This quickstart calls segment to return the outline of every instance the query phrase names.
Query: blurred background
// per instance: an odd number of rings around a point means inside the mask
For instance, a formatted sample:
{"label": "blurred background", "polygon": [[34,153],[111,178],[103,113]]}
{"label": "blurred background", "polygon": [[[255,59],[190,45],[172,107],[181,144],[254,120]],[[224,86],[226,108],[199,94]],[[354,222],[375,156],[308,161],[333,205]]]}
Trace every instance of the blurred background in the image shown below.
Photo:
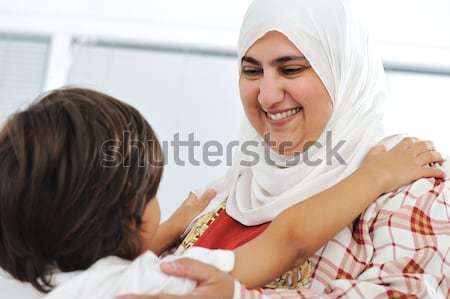
{"label": "blurred background", "polygon": [[[25,106],[41,92],[69,84],[83,85],[104,91],[137,107],[147,118],[162,140],[171,141],[177,132],[185,141],[191,132],[201,142],[216,140],[225,145],[236,137],[243,113],[238,95],[236,49],[239,26],[250,0],[130,0],[126,1],[108,0],[0,0],[0,126],[11,113]],[[363,16],[379,44],[388,78],[390,94],[385,123],[389,131],[409,134],[433,140],[442,152],[450,154],[450,13],[450,0],[377,0],[355,0],[354,4]],[[175,165],[170,151],[159,195],[163,220],[171,213],[189,192],[223,175],[226,169],[225,163],[215,166],[207,166],[202,160],[201,147],[196,147],[195,154],[201,165]],[[187,157],[186,149],[181,152],[181,156]]]}

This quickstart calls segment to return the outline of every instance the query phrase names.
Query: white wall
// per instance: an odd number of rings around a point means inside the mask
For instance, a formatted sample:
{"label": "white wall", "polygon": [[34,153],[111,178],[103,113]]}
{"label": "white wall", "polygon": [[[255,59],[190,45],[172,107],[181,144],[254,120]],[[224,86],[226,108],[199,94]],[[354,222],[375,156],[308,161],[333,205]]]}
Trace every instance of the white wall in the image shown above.
{"label": "white wall", "polygon": [[19,38],[12,36],[0,35],[0,125],[7,116],[20,107],[27,104],[29,100],[33,98],[42,91],[44,85],[47,62],[46,58],[48,53],[49,44],[48,39],[30,38]]}
{"label": "white wall", "polygon": [[147,1],[143,0],[115,1],[98,0],[94,1],[84,0],[74,1],[42,0],[14,1],[0,0],[0,30],[4,29],[52,34],[75,34],[93,36],[112,37],[116,39],[137,40],[150,42],[181,43],[191,43],[199,46],[206,45],[217,47],[233,48],[235,44],[235,36],[249,0],[235,0],[221,1],[199,0],[185,1],[181,0]]}
{"label": "white wall", "polygon": [[[110,37],[115,39],[173,44],[187,44],[218,49],[235,49],[239,25],[250,0],[131,0],[127,1],[113,0],[22,0],[16,1],[0,0],[0,31],[7,31],[45,33],[59,38],[59,42],[55,44],[58,53],[66,48],[63,36],[74,35]],[[418,64],[450,69],[450,0],[397,0],[393,1],[387,0],[372,1],[368,0],[349,0],[359,7],[364,18],[371,28],[375,37],[381,41],[383,55],[386,61],[397,64]],[[53,68],[48,76],[52,76]]]}

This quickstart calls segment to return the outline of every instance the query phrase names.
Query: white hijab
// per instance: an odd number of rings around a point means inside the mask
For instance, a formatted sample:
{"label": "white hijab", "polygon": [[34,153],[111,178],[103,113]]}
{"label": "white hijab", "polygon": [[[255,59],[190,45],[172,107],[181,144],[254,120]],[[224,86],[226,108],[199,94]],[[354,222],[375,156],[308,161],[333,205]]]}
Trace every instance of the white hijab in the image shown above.
{"label": "white hijab", "polygon": [[[326,144],[326,131],[331,132],[334,146],[343,139],[345,143],[338,153],[345,161],[347,165],[342,165],[337,159],[315,166],[302,162],[305,157],[305,152],[300,155],[298,164],[285,168],[287,158],[272,152],[271,156],[277,165],[267,163],[264,157],[264,145],[253,149],[260,155],[259,164],[252,166],[243,166],[241,162],[252,159],[240,149],[236,151],[233,164],[225,177],[211,186],[222,194],[221,198],[229,196],[226,208],[227,213],[236,220],[245,225],[251,226],[270,221],[287,208],[312,196],[336,184],[356,170],[371,147],[380,142],[385,135],[382,124],[382,107],[387,97],[386,92],[385,75],[381,59],[374,50],[370,38],[356,17],[352,14],[348,3],[338,0],[254,0],[247,12],[240,33],[238,53],[239,63],[249,48],[269,31],[277,31],[284,34],[305,56],[324,84],[331,98],[333,110],[331,117],[324,131],[317,141],[322,145]],[[261,143],[262,138],[245,118],[240,133],[240,143],[252,140]],[[326,148],[311,147],[306,151],[310,161],[326,159]],[[391,147],[400,138],[394,138],[387,147]]]}

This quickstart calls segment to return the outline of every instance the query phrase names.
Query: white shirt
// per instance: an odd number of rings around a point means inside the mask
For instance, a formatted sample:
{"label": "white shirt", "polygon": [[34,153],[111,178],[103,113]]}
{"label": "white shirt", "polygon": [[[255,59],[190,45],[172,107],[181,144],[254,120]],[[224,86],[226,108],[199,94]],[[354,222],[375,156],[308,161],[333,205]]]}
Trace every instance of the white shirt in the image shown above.
{"label": "white shirt", "polygon": [[148,251],[132,261],[126,260],[112,256],[101,259],[85,271],[80,271],[64,273],[56,273],[53,277],[53,282],[56,287],[48,294],[43,294],[37,291],[28,283],[22,283],[5,274],[0,272],[0,292],[2,298],[28,299],[87,299],[114,298],[119,295],[130,293],[145,293],[150,294],[162,292],[173,294],[184,294],[194,289],[196,285],[194,281],[188,279],[168,276],[160,271],[160,265],[161,261],[169,261],[185,257],[195,259],[214,266],[225,272],[230,272],[234,266],[234,255],[232,251],[224,250],[213,250],[197,247],[192,247],[181,256],[169,256],[159,259],[153,252]]}

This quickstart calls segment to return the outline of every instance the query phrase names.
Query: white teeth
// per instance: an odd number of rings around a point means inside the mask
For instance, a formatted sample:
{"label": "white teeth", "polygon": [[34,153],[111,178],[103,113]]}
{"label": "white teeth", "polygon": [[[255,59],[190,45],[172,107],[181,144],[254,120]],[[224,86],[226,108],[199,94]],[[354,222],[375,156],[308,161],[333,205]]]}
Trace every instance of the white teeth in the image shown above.
{"label": "white teeth", "polygon": [[300,106],[299,108],[295,108],[288,111],[274,114],[267,112],[267,116],[268,115],[270,119],[275,120],[279,120],[284,119],[288,117],[292,116],[296,114],[301,110]]}

